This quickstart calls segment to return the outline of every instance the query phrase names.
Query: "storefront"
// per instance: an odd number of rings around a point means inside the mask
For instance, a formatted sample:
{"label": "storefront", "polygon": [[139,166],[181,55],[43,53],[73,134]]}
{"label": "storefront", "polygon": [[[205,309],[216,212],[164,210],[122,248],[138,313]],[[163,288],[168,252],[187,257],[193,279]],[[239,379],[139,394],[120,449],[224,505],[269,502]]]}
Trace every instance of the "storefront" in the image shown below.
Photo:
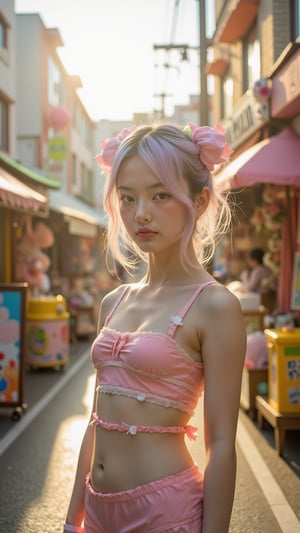
{"label": "storefront", "polygon": [[[270,93],[268,106],[263,99],[260,103],[260,114],[266,114],[269,108],[271,121],[266,120],[261,129],[255,131],[251,138],[247,138],[246,130],[254,132],[253,114],[249,106],[245,104],[241,115],[232,118],[232,124],[227,125],[232,148],[235,142],[237,147],[233,160],[214,177],[219,185],[231,190],[239,206],[238,221],[233,240],[234,246],[232,273],[235,278],[242,269],[245,251],[252,247],[263,247],[266,251],[266,257],[270,267],[274,269],[278,279],[277,312],[286,313],[292,310],[300,309],[300,300],[297,307],[294,295],[300,275],[294,271],[294,266],[299,258],[300,240],[298,225],[300,173],[300,50],[299,45],[289,45],[276,64],[270,80]],[[244,140],[243,144],[238,144],[238,139]]]}
{"label": "storefront", "polygon": [[[281,275],[279,282],[279,303],[281,311],[286,312],[291,309],[299,313],[300,309],[299,281],[300,277],[299,265],[300,261],[300,221],[299,212],[300,190],[300,43],[290,43],[283,52],[276,63],[271,76],[272,84],[271,117],[289,124],[293,132],[297,134],[298,146],[298,151],[293,164],[293,171],[296,176],[293,187],[289,188],[287,199],[287,216],[282,230],[283,238]],[[282,150],[282,159],[289,165],[289,154]]]}
{"label": "storefront", "polygon": [[55,243],[50,252],[51,262],[50,274],[53,293],[64,293],[69,303],[73,296],[80,297],[83,302],[93,303],[97,301],[100,288],[98,284],[98,276],[105,270],[104,241],[104,234],[107,223],[101,211],[87,204],[79,199],[60,190],[56,191],[52,190],[49,194],[49,223],[54,233]]}
{"label": "storefront", "polygon": [[18,280],[17,271],[17,250],[19,243],[23,240],[26,224],[34,219],[43,220],[47,219],[49,214],[48,193],[49,188],[58,188],[58,182],[48,179],[29,170],[12,160],[4,154],[0,152],[0,219],[1,227],[5,230],[1,232],[0,243],[0,247],[4,260],[1,264],[0,269],[0,280],[4,282],[23,281],[27,280]]}
{"label": "storefront", "polygon": [[255,145],[244,152],[217,175],[216,180],[219,185],[224,185],[234,190],[248,190],[250,194],[255,195],[256,201],[249,213],[249,218],[251,230],[250,237],[253,248],[258,245],[256,238],[258,236],[264,237],[263,247],[266,251],[265,262],[276,274],[280,289],[280,283],[284,281],[284,290],[281,295],[278,289],[278,304],[280,312],[289,312],[291,304],[291,293],[288,283],[291,276],[291,272],[287,276],[287,264],[291,262],[295,247],[294,236],[296,230],[298,187],[300,180],[300,138],[291,127],[287,127],[277,134]]}
{"label": "storefront", "polygon": [[238,207],[234,210],[233,231],[232,238],[224,239],[222,244],[219,248],[215,266],[225,272],[225,281],[231,281],[237,278],[246,264],[246,258],[249,250],[253,247],[266,247],[266,237],[257,233],[250,222],[255,206],[261,202],[262,192],[261,187],[253,188],[236,186],[232,182],[235,175],[235,165],[246,152],[254,151],[258,143],[269,137],[269,105],[270,91],[263,90],[264,94],[262,98],[258,89],[268,86],[265,79],[257,81],[256,86],[257,90],[245,93],[236,105],[230,118],[223,120],[221,125],[224,127],[230,148],[233,150],[232,161],[221,170],[217,172],[214,178],[216,183],[225,189],[230,190],[233,202]]}

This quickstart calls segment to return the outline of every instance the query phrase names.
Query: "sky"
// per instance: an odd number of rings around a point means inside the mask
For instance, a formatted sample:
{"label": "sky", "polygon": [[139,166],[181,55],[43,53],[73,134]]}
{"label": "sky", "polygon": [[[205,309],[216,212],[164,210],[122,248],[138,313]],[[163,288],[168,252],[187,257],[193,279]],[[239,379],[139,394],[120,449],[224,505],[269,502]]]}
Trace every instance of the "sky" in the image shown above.
{"label": "sky", "polygon": [[[200,76],[199,61],[199,0],[15,0],[15,13],[39,13],[46,27],[57,27],[65,46],[57,50],[68,73],[80,76],[83,86],[78,93],[88,112],[93,120],[131,120],[134,113],[149,113],[162,108],[162,97],[157,95],[166,94],[164,101],[164,111],[167,116],[172,114],[175,105],[188,104],[190,94],[198,94]],[[154,50],[154,45],[171,44],[188,44],[189,61],[182,61],[180,51],[175,49],[168,52],[164,49]]]}

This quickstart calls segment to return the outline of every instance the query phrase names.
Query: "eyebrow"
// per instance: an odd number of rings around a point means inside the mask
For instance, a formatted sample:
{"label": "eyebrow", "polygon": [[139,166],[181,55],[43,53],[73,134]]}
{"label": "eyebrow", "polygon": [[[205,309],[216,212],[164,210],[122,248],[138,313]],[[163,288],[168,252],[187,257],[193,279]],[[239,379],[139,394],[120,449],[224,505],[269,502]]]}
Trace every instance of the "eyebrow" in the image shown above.
{"label": "eyebrow", "polygon": [[[152,190],[153,189],[164,188],[165,190],[165,186],[160,182],[156,182],[146,187],[146,189]],[[131,187],[126,186],[122,185],[120,185],[116,188],[119,190],[127,190],[125,191],[133,190],[133,188]]]}

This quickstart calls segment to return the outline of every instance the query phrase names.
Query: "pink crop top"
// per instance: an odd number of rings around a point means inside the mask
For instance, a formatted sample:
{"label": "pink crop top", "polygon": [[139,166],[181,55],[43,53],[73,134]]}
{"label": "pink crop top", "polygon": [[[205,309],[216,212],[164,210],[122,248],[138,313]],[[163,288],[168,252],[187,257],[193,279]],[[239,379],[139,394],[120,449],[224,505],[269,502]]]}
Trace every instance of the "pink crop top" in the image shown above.
{"label": "pink crop top", "polygon": [[177,327],[183,325],[184,317],[199,294],[205,287],[217,282],[211,281],[198,287],[183,309],[175,316],[171,317],[171,322],[167,334],[146,331],[140,332],[119,332],[107,327],[108,322],[124,297],[129,287],[125,288],[108,316],[102,329],[92,345],[91,356],[94,367],[99,371],[97,389],[99,393],[107,393],[121,395],[134,398],[140,402],[144,401],[167,407],[173,407],[192,415],[204,388],[204,377],[203,364],[193,360],[173,338]]}

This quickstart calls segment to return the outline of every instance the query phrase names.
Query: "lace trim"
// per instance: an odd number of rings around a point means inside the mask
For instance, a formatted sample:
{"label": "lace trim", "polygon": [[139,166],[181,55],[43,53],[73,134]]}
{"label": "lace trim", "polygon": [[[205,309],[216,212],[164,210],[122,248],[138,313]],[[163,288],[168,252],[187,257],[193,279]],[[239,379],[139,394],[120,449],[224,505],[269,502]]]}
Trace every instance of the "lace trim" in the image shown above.
{"label": "lace trim", "polygon": [[194,410],[182,403],[175,401],[167,399],[162,398],[158,396],[140,391],[136,391],[122,387],[110,385],[97,385],[97,391],[101,394],[110,394],[120,396],[124,396],[135,399],[140,402],[144,401],[148,403],[157,405],[169,408],[174,408],[193,416]]}

